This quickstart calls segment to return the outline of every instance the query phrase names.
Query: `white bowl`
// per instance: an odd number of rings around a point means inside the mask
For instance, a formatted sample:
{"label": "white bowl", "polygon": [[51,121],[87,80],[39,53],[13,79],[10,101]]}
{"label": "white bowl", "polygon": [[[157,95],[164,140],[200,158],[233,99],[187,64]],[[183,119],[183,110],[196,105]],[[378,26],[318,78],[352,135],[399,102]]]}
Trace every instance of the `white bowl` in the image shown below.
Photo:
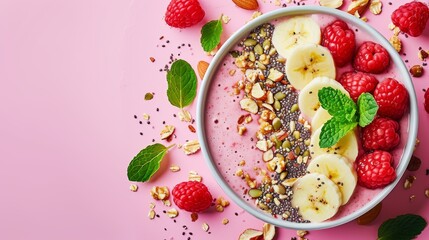
{"label": "white bowl", "polygon": [[[371,209],[388,195],[396,185],[402,176],[407,167],[413,151],[417,134],[418,118],[416,97],[413,85],[407,69],[399,55],[385,38],[373,28],[364,22],[353,16],[345,12],[330,8],[315,6],[301,6],[299,7],[289,7],[276,10],[265,14],[251,21],[236,32],[224,43],[212,61],[206,73],[198,94],[197,111],[197,123],[198,135],[204,156],[209,167],[213,175],[223,190],[235,203],[248,212],[265,222],[273,224],[277,226],[294,229],[303,229],[308,230],[329,228],[344,224],[360,216]],[[353,25],[359,29],[359,31],[364,31],[372,37],[375,41],[383,46],[389,53],[391,58],[391,62],[395,67],[409,93],[410,105],[408,116],[408,127],[406,131],[408,134],[402,155],[396,168],[397,176],[395,181],[383,189],[369,202],[362,207],[347,215],[340,218],[319,223],[297,223],[275,218],[243,200],[237,192],[233,190],[223,177],[213,159],[207,141],[205,125],[207,95],[210,90],[210,84],[212,79],[215,75],[219,65],[227,54],[232,49],[253,29],[262,24],[278,18],[303,14],[324,14],[331,15]]]}

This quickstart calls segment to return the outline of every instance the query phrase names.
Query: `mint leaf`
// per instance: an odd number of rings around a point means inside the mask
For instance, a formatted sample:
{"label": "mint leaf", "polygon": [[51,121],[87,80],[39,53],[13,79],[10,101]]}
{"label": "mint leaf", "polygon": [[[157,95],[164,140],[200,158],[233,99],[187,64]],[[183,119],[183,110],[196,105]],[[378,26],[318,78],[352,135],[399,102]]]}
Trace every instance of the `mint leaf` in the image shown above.
{"label": "mint leaf", "polygon": [[379,227],[378,232],[378,240],[408,240],[413,239],[422,232],[427,225],[427,223],[425,219],[418,215],[410,214],[401,215],[396,217],[397,218],[390,219],[386,221]]}
{"label": "mint leaf", "polygon": [[168,148],[161,144],[156,144],[147,146],[147,147],[139,152],[133,159],[130,163],[127,170],[128,179],[131,181],[142,182],[148,181],[155,172],[159,169],[161,160],[162,160],[166,153],[169,148]]}
{"label": "mint leaf", "polygon": [[209,52],[216,48],[216,46],[220,43],[220,39],[222,31],[223,31],[222,22],[221,20],[214,20],[207,23],[202,27],[201,32],[201,37],[200,41],[204,51]]}
{"label": "mint leaf", "polygon": [[351,98],[339,90],[331,87],[323,87],[318,93],[319,100],[322,107],[328,111],[330,115],[334,116],[338,116],[340,115],[344,117],[349,121],[352,121],[355,117],[357,110],[356,105]]}
{"label": "mint leaf", "polygon": [[184,60],[180,59],[173,63],[170,70],[167,74],[167,79],[168,85],[167,94],[169,102],[173,105],[179,108],[182,108],[191,104],[196,96],[197,78],[195,72],[189,63]]}
{"label": "mint leaf", "polygon": [[359,96],[359,97],[357,102],[359,114],[359,124],[362,128],[366,126],[372,122],[378,110],[378,106],[377,103],[374,98],[370,93],[364,93]]}
{"label": "mint leaf", "polygon": [[327,121],[322,127],[319,142],[319,146],[322,148],[326,148],[330,147],[334,145],[351,130],[357,126],[357,122],[356,121],[352,121],[350,122],[343,118],[339,116],[334,116],[334,117]]}

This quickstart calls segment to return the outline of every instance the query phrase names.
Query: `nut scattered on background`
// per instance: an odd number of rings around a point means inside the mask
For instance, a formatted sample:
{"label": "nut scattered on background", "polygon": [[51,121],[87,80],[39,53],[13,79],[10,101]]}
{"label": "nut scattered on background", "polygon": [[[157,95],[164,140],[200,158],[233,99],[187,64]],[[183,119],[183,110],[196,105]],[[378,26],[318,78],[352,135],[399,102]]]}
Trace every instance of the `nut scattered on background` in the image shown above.
{"label": "nut scattered on background", "polygon": [[178,114],[180,120],[186,122],[190,122],[192,121],[192,117],[189,111],[182,109]]}
{"label": "nut scattered on background", "polygon": [[199,76],[201,80],[204,78],[206,72],[209,65],[209,63],[205,61],[199,61],[197,65],[197,71]]}
{"label": "nut scattered on background", "polygon": [[243,9],[250,10],[254,10],[258,9],[259,5],[257,1],[258,0],[232,0],[237,6]]}
{"label": "nut scattered on background", "polygon": [[372,13],[376,15],[380,14],[382,10],[382,2],[379,0],[372,0],[370,4],[369,8],[371,12]]}
{"label": "nut scattered on background", "polygon": [[333,8],[338,8],[342,6],[343,4],[343,0],[319,0],[319,3],[321,6]]}
{"label": "nut scattered on background", "polygon": [[415,65],[411,67],[409,71],[410,71],[411,75],[414,77],[421,77],[423,75],[424,71],[423,67],[420,65]]}
{"label": "nut scattered on background", "polygon": [[425,59],[429,56],[429,53],[426,51],[422,49],[422,50],[419,51],[418,54],[419,59],[423,61]]}
{"label": "nut scattered on background", "polygon": [[164,200],[168,199],[169,195],[169,191],[168,187],[164,186],[160,187],[159,186],[155,186],[151,189],[150,193],[153,198],[153,199],[158,200]]}
{"label": "nut scattered on background", "polygon": [[170,167],[170,171],[175,172],[176,172],[180,171],[180,167],[177,165],[171,165]]}
{"label": "nut scattered on background", "polygon": [[177,217],[179,213],[178,213],[177,209],[173,208],[170,209],[166,211],[168,212],[166,212],[168,216],[168,217],[173,218]]}
{"label": "nut scattered on background", "polygon": [[356,16],[356,12],[360,17],[364,13],[368,6],[369,0],[356,0],[351,2],[347,9],[347,12],[351,14]]}
{"label": "nut scattered on background", "polygon": [[411,188],[413,183],[416,179],[416,177],[411,175],[407,177],[404,182],[404,187],[405,189],[409,189]]}
{"label": "nut scattered on background", "polygon": [[162,140],[169,138],[174,132],[175,131],[175,127],[171,125],[165,125],[163,129],[161,130],[160,135]]}
{"label": "nut scattered on background", "polygon": [[131,184],[130,187],[130,191],[135,192],[139,191],[138,190],[138,186],[135,184]]}
{"label": "nut scattered on background", "polygon": [[154,218],[156,214],[154,210],[152,209],[151,209],[148,214],[149,219],[154,219]]}
{"label": "nut scattered on background", "polygon": [[185,153],[185,154],[190,155],[195,153],[200,149],[200,145],[198,141],[199,140],[192,140],[190,141],[189,141],[184,144],[183,145],[183,149]]}
{"label": "nut scattered on background", "polygon": [[202,228],[206,233],[209,229],[209,225],[207,223],[203,223],[202,226]]}
{"label": "nut scattered on background", "polygon": [[389,41],[396,51],[399,52],[401,51],[402,45],[401,41],[397,35],[393,35],[389,40]]}

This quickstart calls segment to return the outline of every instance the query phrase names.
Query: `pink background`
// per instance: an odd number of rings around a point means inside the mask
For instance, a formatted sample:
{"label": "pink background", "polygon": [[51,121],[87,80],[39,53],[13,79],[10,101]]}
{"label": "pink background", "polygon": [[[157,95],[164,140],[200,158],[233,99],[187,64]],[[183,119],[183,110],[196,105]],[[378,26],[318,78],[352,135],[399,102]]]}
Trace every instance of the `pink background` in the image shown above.
{"label": "pink background", "polygon": [[[199,45],[199,31],[205,22],[218,18],[222,13],[231,17],[231,22],[224,26],[223,40],[250,19],[252,12],[237,8],[230,0],[200,1],[207,14],[202,22],[191,28],[180,30],[168,27],[163,19],[168,0],[151,1],[145,0],[73,0],[1,0],[0,5],[0,77],[2,84],[0,92],[1,135],[0,188],[3,193],[0,198],[0,239],[188,239],[236,239],[243,230],[250,227],[260,229],[263,223],[240,209],[233,203],[222,213],[210,211],[200,214],[197,222],[191,222],[189,213],[181,211],[175,223],[161,211],[169,209],[157,201],[155,210],[161,217],[148,220],[149,203],[154,202],[149,193],[151,186],[167,186],[171,189],[178,182],[185,181],[190,170],[198,171],[215,197],[225,196],[209,172],[201,153],[186,157],[181,149],[173,148],[162,163],[162,169],[147,183],[140,183],[138,192],[130,192],[126,174],[128,163],[138,151],[155,141],[167,144],[158,137],[164,121],[177,127],[176,137],[171,143],[182,144],[187,140],[197,139],[196,134],[189,131],[186,124],[173,115],[179,111],[167,102],[165,73],[158,70],[169,62],[169,54],[179,55],[195,67],[199,60],[211,61]],[[424,160],[418,172],[406,172],[404,177],[414,174],[417,178],[411,190],[404,190],[401,182],[384,201],[381,214],[370,226],[359,226],[354,221],[331,230],[311,231],[308,239],[376,239],[378,226],[385,220],[403,213],[415,213],[427,218],[429,213],[429,200],[422,194],[429,185],[425,170],[429,168],[425,153],[429,141],[427,124],[429,116],[423,109],[423,88],[429,87],[427,72],[422,78],[414,79],[420,110],[419,146],[415,154]],[[429,26],[422,37],[416,38],[401,36],[408,67],[420,62],[417,57],[418,46],[429,50]],[[370,12],[365,13],[370,23],[388,38],[392,34],[387,28],[391,13],[402,1],[393,1],[393,6],[384,0],[383,14],[374,17]],[[277,239],[289,239],[296,234],[294,230],[280,229]],[[279,7],[268,1],[259,0],[262,13]],[[174,163],[181,167],[181,171],[176,173],[168,172],[168,166]],[[155,92],[153,101],[144,101],[145,92]],[[200,229],[203,222],[209,223],[211,235]],[[418,239],[429,239],[429,230],[425,229]],[[187,109],[195,116],[196,101]],[[152,116],[148,125],[143,118],[143,112]],[[223,217],[231,220],[228,225],[221,225]],[[315,4],[315,0],[305,0],[306,5]],[[413,193],[416,197],[412,202],[408,199]],[[178,48],[183,43],[192,45],[187,47]],[[153,57],[157,60],[152,64],[149,57]]]}

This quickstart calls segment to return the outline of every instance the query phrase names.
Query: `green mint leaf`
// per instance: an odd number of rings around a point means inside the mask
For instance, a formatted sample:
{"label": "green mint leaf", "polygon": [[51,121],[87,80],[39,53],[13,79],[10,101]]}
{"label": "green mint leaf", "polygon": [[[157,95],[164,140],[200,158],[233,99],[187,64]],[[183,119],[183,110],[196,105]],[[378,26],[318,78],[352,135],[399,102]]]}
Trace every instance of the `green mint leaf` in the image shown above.
{"label": "green mint leaf", "polygon": [[328,111],[330,115],[335,116],[341,116],[348,120],[348,121],[352,121],[355,117],[357,111],[356,106],[352,99],[345,94],[339,90],[331,87],[323,87],[318,93],[319,100],[322,107]]}
{"label": "green mint leaf", "polygon": [[378,240],[408,240],[413,239],[422,232],[427,225],[427,223],[425,219],[418,215],[410,214],[406,214],[404,215],[400,215],[395,218],[389,219],[380,226],[378,230]]}
{"label": "green mint leaf", "polygon": [[133,158],[128,167],[127,171],[128,179],[131,181],[141,182],[145,182],[149,180],[154,173],[159,169],[161,161],[167,152],[168,148],[161,144],[156,144],[147,146],[146,148],[142,150]]}
{"label": "green mint leaf", "polygon": [[333,146],[351,130],[353,129],[357,126],[357,122],[355,121],[348,121],[345,119],[339,116],[334,116],[334,117],[327,121],[322,127],[319,142],[319,146],[322,148],[327,148]]}
{"label": "green mint leaf", "polygon": [[377,103],[374,98],[370,93],[364,93],[359,96],[359,97],[357,102],[359,114],[359,124],[361,127],[365,127],[373,121],[376,114],[378,110],[378,106]]}
{"label": "green mint leaf", "polygon": [[168,71],[167,76],[168,87],[167,92],[168,99],[171,104],[179,108],[182,108],[191,104],[196,96],[197,78],[195,72],[189,63],[183,60],[179,59],[172,64],[170,71]]}
{"label": "green mint leaf", "polygon": [[221,20],[214,20],[207,23],[202,27],[201,32],[201,37],[200,41],[204,51],[209,52],[216,48],[220,42],[220,40],[223,29]]}

